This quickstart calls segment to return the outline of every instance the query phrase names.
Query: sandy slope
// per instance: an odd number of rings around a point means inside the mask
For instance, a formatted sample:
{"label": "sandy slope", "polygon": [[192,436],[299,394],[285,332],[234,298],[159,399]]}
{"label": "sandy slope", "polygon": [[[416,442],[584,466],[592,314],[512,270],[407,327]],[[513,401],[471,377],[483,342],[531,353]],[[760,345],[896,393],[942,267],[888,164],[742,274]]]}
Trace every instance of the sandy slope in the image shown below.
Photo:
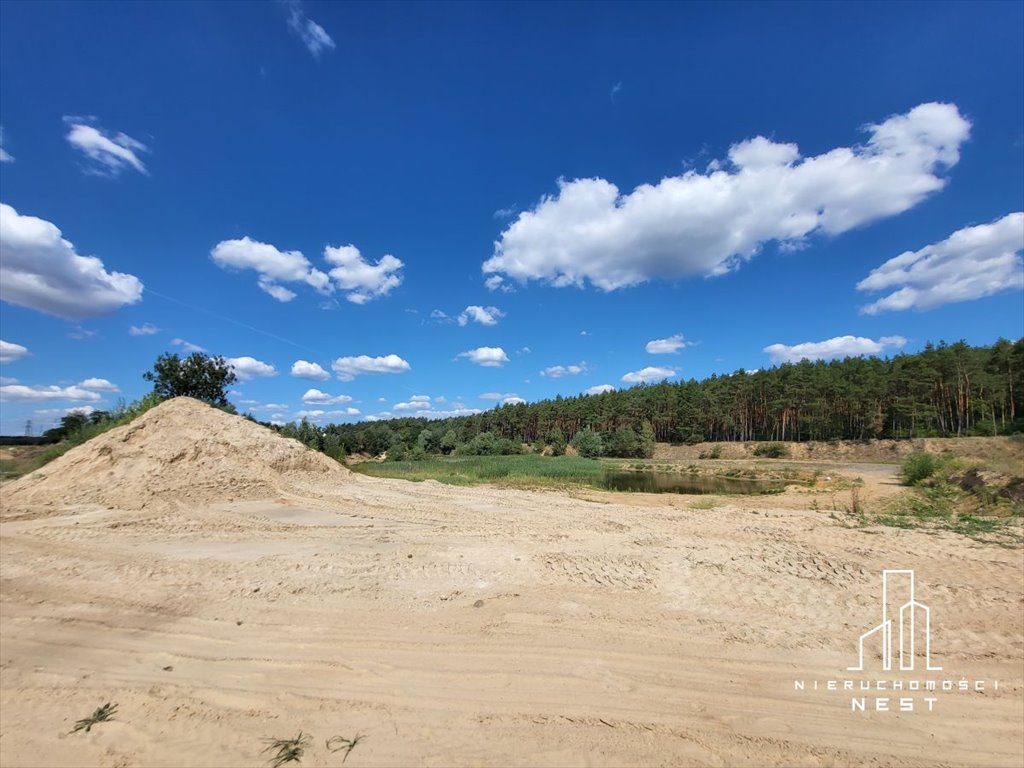
{"label": "sandy slope", "polygon": [[[948,534],[840,528],[824,513],[740,505],[695,511],[684,497],[572,499],[561,495],[374,480],[344,473],[285,470],[287,489],[271,467],[264,497],[226,503],[154,503],[141,510],[117,510],[75,499],[27,516],[4,487],[0,545],[0,765],[267,765],[263,739],[311,732],[315,738],[301,766],[341,765],[323,744],[332,735],[366,734],[345,765],[1020,765],[1024,759],[1024,564],[1021,553]],[[947,679],[1000,680],[996,691],[939,694],[934,712],[850,713],[849,694],[794,690],[794,679],[843,679],[856,659],[856,637],[879,621],[880,571],[892,567],[916,569],[919,598],[934,612],[933,651]],[[84,734],[67,735],[75,720],[108,700],[120,704],[117,718]]]}

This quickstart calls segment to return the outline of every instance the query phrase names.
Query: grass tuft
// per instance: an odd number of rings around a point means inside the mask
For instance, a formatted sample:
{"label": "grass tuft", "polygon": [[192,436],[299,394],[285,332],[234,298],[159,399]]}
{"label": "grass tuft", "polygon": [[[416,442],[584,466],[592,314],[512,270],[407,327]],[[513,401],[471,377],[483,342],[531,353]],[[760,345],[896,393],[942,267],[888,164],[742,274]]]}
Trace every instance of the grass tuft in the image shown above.
{"label": "grass tuft", "polygon": [[348,739],[339,735],[332,737],[326,741],[326,747],[331,753],[342,751],[344,752],[342,763],[344,763],[351,752],[366,736],[362,734],[358,734],[352,738]]}
{"label": "grass tuft", "polygon": [[98,723],[113,720],[113,716],[116,712],[118,705],[112,704],[108,702],[95,710],[90,716],[76,721],[75,725],[71,732],[72,733],[80,731],[90,732],[92,726]]}
{"label": "grass tuft", "polygon": [[294,739],[268,739],[269,744],[262,752],[274,751],[274,755],[270,759],[271,768],[278,768],[288,762],[300,762],[305,750],[310,744],[310,736],[300,731]]}

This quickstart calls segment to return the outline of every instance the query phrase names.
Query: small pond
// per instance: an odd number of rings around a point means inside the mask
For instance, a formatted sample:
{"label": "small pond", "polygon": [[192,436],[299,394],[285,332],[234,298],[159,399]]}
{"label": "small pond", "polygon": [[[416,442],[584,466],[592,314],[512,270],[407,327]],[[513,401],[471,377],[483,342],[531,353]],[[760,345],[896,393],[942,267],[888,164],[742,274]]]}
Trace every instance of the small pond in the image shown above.
{"label": "small pond", "polygon": [[777,480],[763,480],[653,471],[606,471],[600,482],[604,489],[622,491],[657,493],[704,494],[757,494],[778,492],[784,490],[785,482]]}

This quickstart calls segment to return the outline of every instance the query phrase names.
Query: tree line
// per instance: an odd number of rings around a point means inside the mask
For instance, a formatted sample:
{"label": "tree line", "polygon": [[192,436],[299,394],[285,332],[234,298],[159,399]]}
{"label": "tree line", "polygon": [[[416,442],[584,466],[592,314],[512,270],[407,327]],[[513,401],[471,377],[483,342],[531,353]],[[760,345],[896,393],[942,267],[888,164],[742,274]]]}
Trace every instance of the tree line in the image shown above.
{"label": "tree line", "polygon": [[507,450],[509,445],[549,446],[557,452],[586,430],[585,442],[593,445],[592,434],[600,440],[600,455],[644,456],[653,450],[653,442],[861,440],[876,438],[902,439],[943,436],[1002,435],[1024,431],[1024,337],[1015,342],[1001,339],[989,346],[970,346],[964,342],[929,344],[920,352],[887,358],[846,358],[841,360],[788,363],[762,370],[674,382],[667,381],[599,394],[562,397],[531,403],[508,404],[480,414],[437,420],[398,418],[383,422],[329,425],[322,428],[306,423],[284,425],[280,430],[332,455],[360,453],[409,457],[432,453],[456,453],[482,447],[485,452]]}

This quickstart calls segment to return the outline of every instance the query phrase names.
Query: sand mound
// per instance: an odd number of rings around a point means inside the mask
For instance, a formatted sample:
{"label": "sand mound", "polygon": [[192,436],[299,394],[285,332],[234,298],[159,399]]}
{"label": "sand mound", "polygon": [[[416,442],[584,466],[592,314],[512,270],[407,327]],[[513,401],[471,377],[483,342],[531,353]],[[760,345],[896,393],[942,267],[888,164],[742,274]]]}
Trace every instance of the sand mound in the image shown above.
{"label": "sand mound", "polygon": [[346,482],[351,473],[336,462],[292,439],[283,438],[259,424],[223,412],[194,399],[180,397],[162,403],[131,423],[94,438],[34,472],[2,488],[4,513],[93,503],[113,509],[134,510],[156,506],[198,505],[238,500],[257,500],[275,497],[308,484],[310,480]]}

